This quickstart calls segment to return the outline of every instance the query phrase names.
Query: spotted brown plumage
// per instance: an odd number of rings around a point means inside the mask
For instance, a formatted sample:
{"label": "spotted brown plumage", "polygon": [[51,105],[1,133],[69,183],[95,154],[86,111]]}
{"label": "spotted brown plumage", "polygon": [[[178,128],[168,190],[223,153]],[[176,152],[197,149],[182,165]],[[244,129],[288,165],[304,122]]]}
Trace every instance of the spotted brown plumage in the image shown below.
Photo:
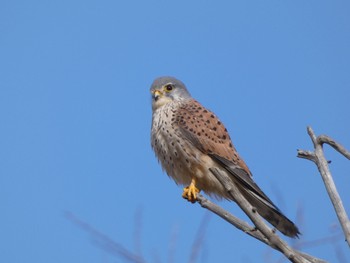
{"label": "spotted brown plumage", "polygon": [[193,99],[184,104],[176,111],[177,115],[176,126],[177,124],[188,139],[192,139],[196,147],[206,154],[215,154],[226,159],[231,161],[241,167],[247,174],[251,175],[251,173],[243,160],[239,156],[232,143],[227,130],[219,119],[212,112],[205,108],[198,102]]}
{"label": "spotted brown plumage", "polygon": [[186,186],[184,190],[183,197],[190,201],[195,202],[197,193],[201,190],[212,196],[219,198],[232,199],[213,173],[214,169],[227,174],[242,194],[256,209],[258,213],[285,235],[292,237],[297,237],[299,233],[298,229],[273,203],[254,182],[250,170],[237,152],[225,127],[215,114],[204,107],[200,103],[193,99],[182,82],[172,77],[162,77],[155,80],[151,87],[153,112],[152,117],[151,144],[164,170],[178,184]]}

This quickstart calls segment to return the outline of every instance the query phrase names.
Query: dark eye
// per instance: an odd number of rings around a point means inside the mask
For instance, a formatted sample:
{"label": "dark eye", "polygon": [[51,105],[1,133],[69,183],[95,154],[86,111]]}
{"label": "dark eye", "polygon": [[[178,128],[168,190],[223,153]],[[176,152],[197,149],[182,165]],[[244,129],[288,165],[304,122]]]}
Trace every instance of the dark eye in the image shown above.
{"label": "dark eye", "polygon": [[165,85],[165,90],[168,91],[172,91],[174,87],[173,86],[172,84],[169,84]]}

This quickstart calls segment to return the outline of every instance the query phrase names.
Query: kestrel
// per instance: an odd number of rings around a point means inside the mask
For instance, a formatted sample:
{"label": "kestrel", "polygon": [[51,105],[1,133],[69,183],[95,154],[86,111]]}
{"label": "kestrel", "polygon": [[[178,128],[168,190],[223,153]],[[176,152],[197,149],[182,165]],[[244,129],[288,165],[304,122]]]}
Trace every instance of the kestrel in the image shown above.
{"label": "kestrel", "polygon": [[213,169],[226,173],[242,194],[252,206],[256,208],[257,212],[283,234],[290,237],[298,237],[299,231],[295,224],[284,215],[263,192],[253,180],[251,172],[234,147],[226,128],[214,113],[204,107],[192,97],[183,83],[175,78],[171,77],[160,77],[155,80],[150,89],[152,96],[152,113],[151,145],[164,170],[178,184],[186,186],[182,196],[190,202],[195,202],[198,192],[202,190],[209,195],[217,198],[232,199],[213,173]]}

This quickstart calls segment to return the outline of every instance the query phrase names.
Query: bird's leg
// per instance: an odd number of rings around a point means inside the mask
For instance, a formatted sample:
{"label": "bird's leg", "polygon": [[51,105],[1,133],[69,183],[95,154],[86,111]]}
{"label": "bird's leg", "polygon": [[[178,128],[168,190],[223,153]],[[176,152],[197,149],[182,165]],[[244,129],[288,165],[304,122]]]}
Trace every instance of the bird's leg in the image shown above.
{"label": "bird's leg", "polygon": [[201,191],[196,187],[195,183],[195,179],[193,178],[189,186],[185,187],[183,190],[183,192],[182,197],[192,203],[195,203],[197,198],[197,194]]}

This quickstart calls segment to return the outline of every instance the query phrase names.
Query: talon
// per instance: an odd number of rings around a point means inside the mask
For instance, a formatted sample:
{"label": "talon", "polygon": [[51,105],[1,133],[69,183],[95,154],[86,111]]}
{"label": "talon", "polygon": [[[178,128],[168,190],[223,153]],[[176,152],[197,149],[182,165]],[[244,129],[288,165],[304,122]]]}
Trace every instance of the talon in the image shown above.
{"label": "talon", "polygon": [[195,185],[195,181],[196,180],[192,179],[191,184],[183,189],[183,192],[182,197],[192,203],[195,203],[197,199],[197,195],[200,191]]}

